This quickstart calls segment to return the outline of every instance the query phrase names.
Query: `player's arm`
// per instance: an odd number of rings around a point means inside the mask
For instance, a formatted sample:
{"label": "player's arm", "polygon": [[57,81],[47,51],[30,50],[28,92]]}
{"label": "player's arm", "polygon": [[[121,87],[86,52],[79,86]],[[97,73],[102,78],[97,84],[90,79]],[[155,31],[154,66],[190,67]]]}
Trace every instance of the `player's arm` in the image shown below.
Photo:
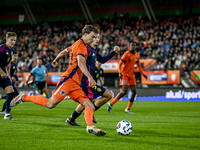
{"label": "player's arm", "polygon": [[148,78],[144,73],[139,61],[136,62],[136,63],[140,73],[144,76],[145,80],[146,79]]}
{"label": "player's arm", "polygon": [[7,78],[7,75],[1,68],[0,66],[0,74],[2,78]]}
{"label": "player's arm", "polygon": [[121,51],[120,50],[120,47],[119,46],[115,46],[113,51],[109,54],[103,57],[104,56],[101,56],[98,52],[97,55],[97,59],[100,63],[104,63],[111,59],[111,58],[117,54],[117,52]]}
{"label": "player's arm", "polygon": [[49,82],[49,80],[48,71],[46,69],[45,74],[46,79],[47,77],[47,82]]}
{"label": "player's arm", "polygon": [[14,76],[16,80],[15,84],[17,85],[15,86],[19,86],[19,81],[17,75]]}
{"label": "player's arm", "polygon": [[52,66],[54,67],[58,66],[58,63],[60,59],[67,55],[68,55],[68,51],[67,48],[65,49],[58,54],[54,60],[53,59]]}
{"label": "player's arm", "polygon": [[96,82],[91,75],[88,70],[85,64],[85,58],[81,55],[77,55],[78,65],[78,66],[80,69],[85,75],[88,79],[89,80],[89,84],[91,87],[96,85]]}
{"label": "player's arm", "polygon": [[118,67],[119,78],[122,79],[122,67],[124,63],[125,62],[121,59],[119,62]]}
{"label": "player's arm", "polygon": [[27,81],[26,79],[26,84],[27,84],[31,77],[32,76],[34,75],[30,73],[28,76]]}

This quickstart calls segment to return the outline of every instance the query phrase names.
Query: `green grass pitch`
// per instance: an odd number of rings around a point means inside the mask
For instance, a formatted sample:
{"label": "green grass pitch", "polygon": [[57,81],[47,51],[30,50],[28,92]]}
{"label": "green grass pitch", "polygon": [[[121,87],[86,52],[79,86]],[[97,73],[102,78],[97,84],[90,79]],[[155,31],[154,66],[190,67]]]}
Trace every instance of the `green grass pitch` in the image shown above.
{"label": "green grass pitch", "polygon": [[[95,116],[98,122],[96,126],[106,131],[108,135],[100,137],[90,134],[86,132],[86,126],[83,114],[77,119],[77,123],[82,125],[78,127],[71,126],[65,123],[66,118],[71,114],[77,105],[78,104],[70,100],[64,100],[56,107],[50,110],[44,107],[28,102],[12,108],[12,116],[18,119],[15,121],[7,121],[3,120],[4,115],[0,115],[0,150],[35,150],[79,150],[123,150],[187,150],[200,149],[200,102],[154,102],[136,101],[133,105],[132,110],[136,113],[132,115],[124,113],[128,101],[120,101],[114,105],[112,113],[107,113],[107,104],[94,113]],[[126,136],[118,135],[116,131],[116,124],[122,120],[128,120],[132,123],[133,131],[130,135]],[[0,106],[3,105],[4,100],[0,101]]]}

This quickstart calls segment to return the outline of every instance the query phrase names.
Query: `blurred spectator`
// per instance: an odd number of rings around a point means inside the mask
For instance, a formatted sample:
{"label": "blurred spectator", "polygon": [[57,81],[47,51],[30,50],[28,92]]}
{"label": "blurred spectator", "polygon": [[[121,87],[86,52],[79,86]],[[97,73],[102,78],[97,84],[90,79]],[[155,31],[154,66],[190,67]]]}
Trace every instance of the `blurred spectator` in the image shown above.
{"label": "blurred spectator", "polygon": [[[128,13],[124,14],[122,13],[118,16],[116,12],[113,18],[95,19],[94,24],[101,30],[101,40],[98,46],[98,52],[103,55],[108,55],[115,45],[120,45],[121,51],[118,56],[118,60],[128,48],[128,42],[133,41],[138,42],[138,52],[140,52],[141,58],[153,58],[157,59],[158,64],[156,69],[168,70],[169,69],[181,69],[181,67],[185,65],[184,70],[198,68],[199,64],[198,64],[200,57],[200,16],[195,16],[187,17],[182,16],[174,17],[161,17],[157,16],[157,23],[153,23],[142,17],[136,18],[130,17]],[[15,49],[19,52],[19,67],[22,71],[29,70],[35,65],[35,60],[40,57],[43,61],[43,62],[49,69],[49,71],[64,71],[68,66],[68,58],[62,58],[60,68],[52,68],[51,62],[60,51],[69,46],[81,36],[81,29],[87,23],[85,20],[81,21],[75,20],[70,21],[43,22],[31,27],[29,24],[10,25],[10,26],[5,25],[0,27],[1,34],[0,37],[0,44],[5,42],[5,33],[8,31],[13,30],[17,33],[18,37]]]}

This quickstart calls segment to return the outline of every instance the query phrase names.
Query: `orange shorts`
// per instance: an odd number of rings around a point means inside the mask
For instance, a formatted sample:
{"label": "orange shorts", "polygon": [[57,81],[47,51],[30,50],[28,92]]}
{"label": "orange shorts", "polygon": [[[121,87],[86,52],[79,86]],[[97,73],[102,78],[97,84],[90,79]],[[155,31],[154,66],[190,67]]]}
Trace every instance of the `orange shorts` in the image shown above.
{"label": "orange shorts", "polygon": [[80,103],[81,105],[84,101],[89,100],[89,99],[82,90],[82,88],[77,84],[78,83],[74,81],[74,80],[70,78],[70,79],[66,80],[68,81],[62,81],[64,80],[59,81],[56,87],[52,93],[52,97],[54,98],[59,102],[61,102],[67,95],[71,97],[70,98],[74,100],[74,101]]}
{"label": "orange shorts", "polygon": [[132,85],[136,85],[136,81],[135,77],[131,77],[123,76],[122,80],[121,78],[120,81],[120,85],[130,85],[128,86]]}

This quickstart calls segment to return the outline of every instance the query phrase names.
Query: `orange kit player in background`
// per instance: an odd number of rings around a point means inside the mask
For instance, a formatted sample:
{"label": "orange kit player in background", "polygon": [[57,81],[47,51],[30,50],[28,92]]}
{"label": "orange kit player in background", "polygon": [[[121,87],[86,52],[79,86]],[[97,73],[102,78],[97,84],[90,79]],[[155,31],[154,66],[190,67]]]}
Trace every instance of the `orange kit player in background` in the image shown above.
{"label": "orange kit player in background", "polygon": [[[88,45],[92,43],[97,36],[99,32],[99,31],[95,26],[91,25],[85,25],[85,26],[82,30],[82,38],[76,41],[70,48],[70,59],[69,63],[70,65],[67,70],[62,76],[56,87],[52,93],[52,97],[49,99],[42,96],[28,96],[24,94],[26,93],[22,93],[15,98],[14,98],[10,104],[11,107],[23,102],[32,102],[36,104],[44,106],[48,108],[53,108],[60,102],[68,95],[76,102],[80,103],[81,104],[85,107],[85,115],[84,115],[87,126],[86,131],[93,134],[102,136],[106,134],[106,132],[102,130],[95,127],[92,122],[93,121],[93,117],[94,105],[84,93],[81,88],[80,85],[83,73],[86,75],[89,81],[89,84],[91,87],[96,85],[96,83],[88,71],[85,63],[87,58],[87,49],[86,45]],[[58,63],[59,59],[68,54],[68,53],[65,48],[64,50],[60,52],[52,63],[54,67],[58,65]]]}
{"label": "orange kit player in background", "polygon": [[[119,99],[127,94],[128,88],[129,87],[130,87],[132,94],[132,95],[129,102],[127,107],[125,110],[126,113],[133,114],[130,109],[134,101],[134,99],[136,95],[136,81],[134,73],[134,66],[136,63],[139,69],[139,71],[147,80],[147,76],[144,74],[139,61],[140,59],[140,54],[137,52],[136,51],[137,43],[133,42],[135,43],[130,43],[130,50],[124,53],[119,63],[118,70],[119,74],[119,78],[122,79],[122,92],[117,94],[117,95],[112,101],[108,103],[108,108],[107,108],[109,113],[111,113],[112,107]],[[124,65],[123,67],[122,69],[122,65]]]}

